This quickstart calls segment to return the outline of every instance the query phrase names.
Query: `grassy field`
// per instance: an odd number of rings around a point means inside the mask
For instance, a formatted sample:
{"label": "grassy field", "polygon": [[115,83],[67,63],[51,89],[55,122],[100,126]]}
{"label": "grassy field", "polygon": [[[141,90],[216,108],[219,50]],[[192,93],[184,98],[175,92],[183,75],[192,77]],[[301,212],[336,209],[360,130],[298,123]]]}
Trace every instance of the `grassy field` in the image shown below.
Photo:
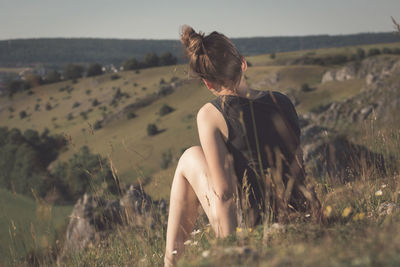
{"label": "grassy field", "polygon": [[0,264],[10,263],[14,261],[19,262],[24,255],[47,248],[58,240],[64,239],[64,231],[68,222],[68,216],[72,210],[72,206],[53,206],[42,202],[38,202],[30,198],[20,195],[12,193],[4,189],[0,188],[0,238],[2,241],[0,244]]}
{"label": "grassy field", "polygon": [[[179,65],[141,70],[138,74],[134,71],[119,72],[117,77],[110,74],[36,87],[29,91],[14,95],[12,99],[5,97],[0,98],[0,126],[15,127],[23,130],[31,128],[41,131],[47,127],[51,133],[62,133],[69,141],[68,150],[62,153],[56,161],[65,161],[83,145],[88,145],[92,152],[100,154],[112,160],[122,181],[126,183],[141,182],[148,193],[155,199],[168,198],[173,173],[178,159],[184,149],[190,146],[199,144],[195,120],[198,109],[213,97],[198,80],[188,79],[187,66]],[[319,267],[327,256],[334,259],[326,265],[374,265],[378,263],[392,264],[399,263],[400,248],[398,243],[399,217],[397,213],[390,219],[377,215],[377,207],[386,200],[398,203],[399,177],[394,175],[385,180],[375,177],[367,177],[363,180],[341,187],[332,187],[328,193],[319,188],[319,194],[325,209],[330,205],[333,211],[328,227],[303,223],[287,226],[286,230],[266,239],[264,228],[239,230],[237,234],[223,241],[215,241],[205,222],[198,225],[201,233],[194,238],[198,245],[189,246],[183,264],[211,266],[219,264],[241,265],[249,261],[253,264],[277,266],[311,264]],[[358,94],[366,84],[363,80],[355,79],[342,82],[333,81],[322,84],[321,80],[325,71],[339,66],[296,65],[292,66],[280,65],[278,59],[293,59],[306,55],[318,55],[353,54],[358,47],[347,47],[283,53],[277,53],[273,61],[268,54],[247,58],[253,65],[245,74],[251,87],[262,90],[275,90],[283,92],[295,91],[300,103],[296,110],[301,114],[334,101],[340,101]],[[0,246],[0,258],[18,259],[30,251],[53,244],[55,239],[60,238],[58,231],[64,226],[72,207],[47,206],[35,200],[1,190],[0,238],[5,241]],[[128,232],[121,228],[113,239],[76,257],[73,265],[137,264],[147,265],[160,264],[163,253],[165,230],[161,227],[157,233],[149,229],[144,229],[145,236],[138,236],[136,231]],[[172,94],[159,98],[149,105],[135,111],[136,117],[129,119],[121,112],[127,105],[138,102],[156,92],[166,84],[170,84],[172,80],[181,84],[175,88]],[[254,258],[231,257],[223,251],[226,247],[248,245],[258,256]],[[375,150],[389,151],[400,151],[398,136],[391,134],[387,130],[385,139],[377,143]],[[172,160],[167,169],[161,169],[162,153],[172,153]],[[364,144],[381,137],[375,131],[365,130]],[[148,136],[146,130],[148,123],[155,123],[161,132],[154,136]],[[113,118],[99,130],[93,130],[93,124],[104,117]],[[118,89],[130,96],[121,98],[116,106],[110,104]],[[164,116],[159,115],[159,110],[165,103],[175,110]],[[399,47],[398,43],[366,46],[361,47],[366,50],[370,48]],[[299,87],[306,83],[315,90],[303,93]],[[382,185],[386,185],[382,198],[374,195]],[[346,207],[351,207],[351,213],[345,217],[341,215]],[[19,115],[20,111],[26,111],[28,116],[22,120]],[[93,105],[95,98],[101,104]],[[349,252],[342,249],[346,246],[350,247]]]}

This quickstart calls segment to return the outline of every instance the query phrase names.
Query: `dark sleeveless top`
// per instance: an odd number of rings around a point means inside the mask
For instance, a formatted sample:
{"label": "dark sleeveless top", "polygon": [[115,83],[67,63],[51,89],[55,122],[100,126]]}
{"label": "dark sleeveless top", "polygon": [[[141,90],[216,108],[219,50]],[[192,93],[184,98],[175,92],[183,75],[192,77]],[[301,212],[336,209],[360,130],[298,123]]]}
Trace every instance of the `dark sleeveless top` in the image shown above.
{"label": "dark sleeveless top", "polygon": [[[227,149],[233,156],[235,172],[239,182],[239,186],[243,189],[244,177],[246,177],[247,190],[251,213],[250,215],[251,224],[255,224],[259,223],[261,216],[260,212],[264,209],[263,193],[265,189],[260,181],[268,168],[272,168],[279,169],[283,180],[286,185],[289,173],[289,165],[294,159],[296,151],[300,143],[300,129],[297,114],[289,98],[278,92],[273,92],[267,91],[262,93],[256,99],[249,99],[237,96],[220,96],[210,102],[222,113],[228,128],[228,138],[226,142]],[[281,160],[276,160],[278,155]]]}

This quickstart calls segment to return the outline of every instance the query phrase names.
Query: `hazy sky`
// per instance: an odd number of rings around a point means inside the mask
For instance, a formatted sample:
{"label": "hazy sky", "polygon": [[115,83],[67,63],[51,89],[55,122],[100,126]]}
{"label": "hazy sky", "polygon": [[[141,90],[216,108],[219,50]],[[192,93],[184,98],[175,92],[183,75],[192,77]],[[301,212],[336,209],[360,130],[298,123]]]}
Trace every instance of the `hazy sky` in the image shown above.
{"label": "hazy sky", "polygon": [[185,0],[145,0],[141,1],[133,0],[0,0],[0,39],[7,39],[41,37],[93,37],[116,38],[178,39],[180,25],[189,24],[197,30],[201,30],[207,33],[216,29],[230,37],[281,36],[324,34],[346,34],[350,33],[392,31],[393,27],[390,16],[394,17],[400,22],[400,0],[274,0],[199,0],[195,1]]}

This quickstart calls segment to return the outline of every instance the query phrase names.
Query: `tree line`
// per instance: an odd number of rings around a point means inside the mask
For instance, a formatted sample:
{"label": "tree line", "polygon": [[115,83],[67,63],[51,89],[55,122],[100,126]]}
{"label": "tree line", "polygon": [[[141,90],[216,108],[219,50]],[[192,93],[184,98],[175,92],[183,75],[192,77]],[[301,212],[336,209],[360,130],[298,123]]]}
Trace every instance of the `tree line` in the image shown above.
{"label": "tree line", "polygon": [[23,132],[16,128],[10,129],[6,127],[0,127],[0,187],[4,188],[13,192],[25,195],[32,197],[37,196],[44,198],[48,198],[52,195],[53,200],[60,203],[68,203],[76,201],[83,193],[91,190],[95,191],[106,190],[113,194],[119,193],[119,186],[114,179],[109,165],[106,159],[96,154],[91,153],[88,147],[84,146],[67,161],[58,163],[49,170],[49,165],[56,160],[58,156],[63,150],[67,149],[67,142],[64,136],[60,135],[50,135],[49,131],[45,130],[41,133],[35,130],[28,129]]}
{"label": "tree line", "polygon": [[[38,39],[29,39],[7,40],[0,41],[0,66],[5,67],[12,67],[27,66],[41,63],[47,66],[62,66],[69,62],[76,62],[82,64],[88,64],[92,62],[98,62],[101,64],[116,64],[123,61],[127,58],[133,56],[139,60],[143,60],[145,55],[151,51],[155,53],[161,54],[168,50],[173,54],[178,56],[179,61],[184,62],[184,56],[182,46],[178,40],[132,40],[110,39],[82,38],[74,38],[70,39],[64,38],[42,38]],[[400,36],[392,34],[390,31],[385,33],[365,33],[345,35],[326,35],[304,36],[274,37],[232,38],[232,40],[242,54],[246,56],[251,55],[301,50],[307,50],[328,47],[335,47],[361,45],[382,43],[399,42]]]}
{"label": "tree line", "polygon": [[[102,65],[98,63],[91,63],[85,69],[85,65],[68,63],[66,64],[61,72],[54,69],[49,71],[46,75],[42,76],[34,73],[29,73],[24,75],[23,79],[16,78],[6,81],[7,94],[10,98],[16,93],[30,89],[30,88],[45,84],[55,83],[64,80],[75,80],[84,77],[91,77],[103,74],[104,73],[104,69]],[[145,55],[144,59],[140,61],[133,57],[130,58],[122,63],[122,70],[135,70],[159,66],[175,65],[178,61],[177,57],[170,52],[165,52],[159,56],[155,53],[149,53]]]}

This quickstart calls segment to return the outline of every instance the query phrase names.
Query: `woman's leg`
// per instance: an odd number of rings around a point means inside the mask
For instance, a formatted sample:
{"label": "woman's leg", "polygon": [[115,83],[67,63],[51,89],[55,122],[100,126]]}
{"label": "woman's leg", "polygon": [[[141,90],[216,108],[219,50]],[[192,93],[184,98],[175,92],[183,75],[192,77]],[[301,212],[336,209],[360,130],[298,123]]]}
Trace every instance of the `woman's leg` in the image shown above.
{"label": "woman's leg", "polygon": [[[175,263],[182,253],[184,248],[184,242],[192,231],[198,215],[198,205],[201,204],[212,226],[218,235],[218,224],[216,220],[215,207],[216,196],[209,183],[209,173],[207,164],[201,146],[192,147],[185,151],[179,161],[173,180],[171,191],[168,222],[165,261],[166,265]],[[236,221],[234,217],[232,220]]]}

